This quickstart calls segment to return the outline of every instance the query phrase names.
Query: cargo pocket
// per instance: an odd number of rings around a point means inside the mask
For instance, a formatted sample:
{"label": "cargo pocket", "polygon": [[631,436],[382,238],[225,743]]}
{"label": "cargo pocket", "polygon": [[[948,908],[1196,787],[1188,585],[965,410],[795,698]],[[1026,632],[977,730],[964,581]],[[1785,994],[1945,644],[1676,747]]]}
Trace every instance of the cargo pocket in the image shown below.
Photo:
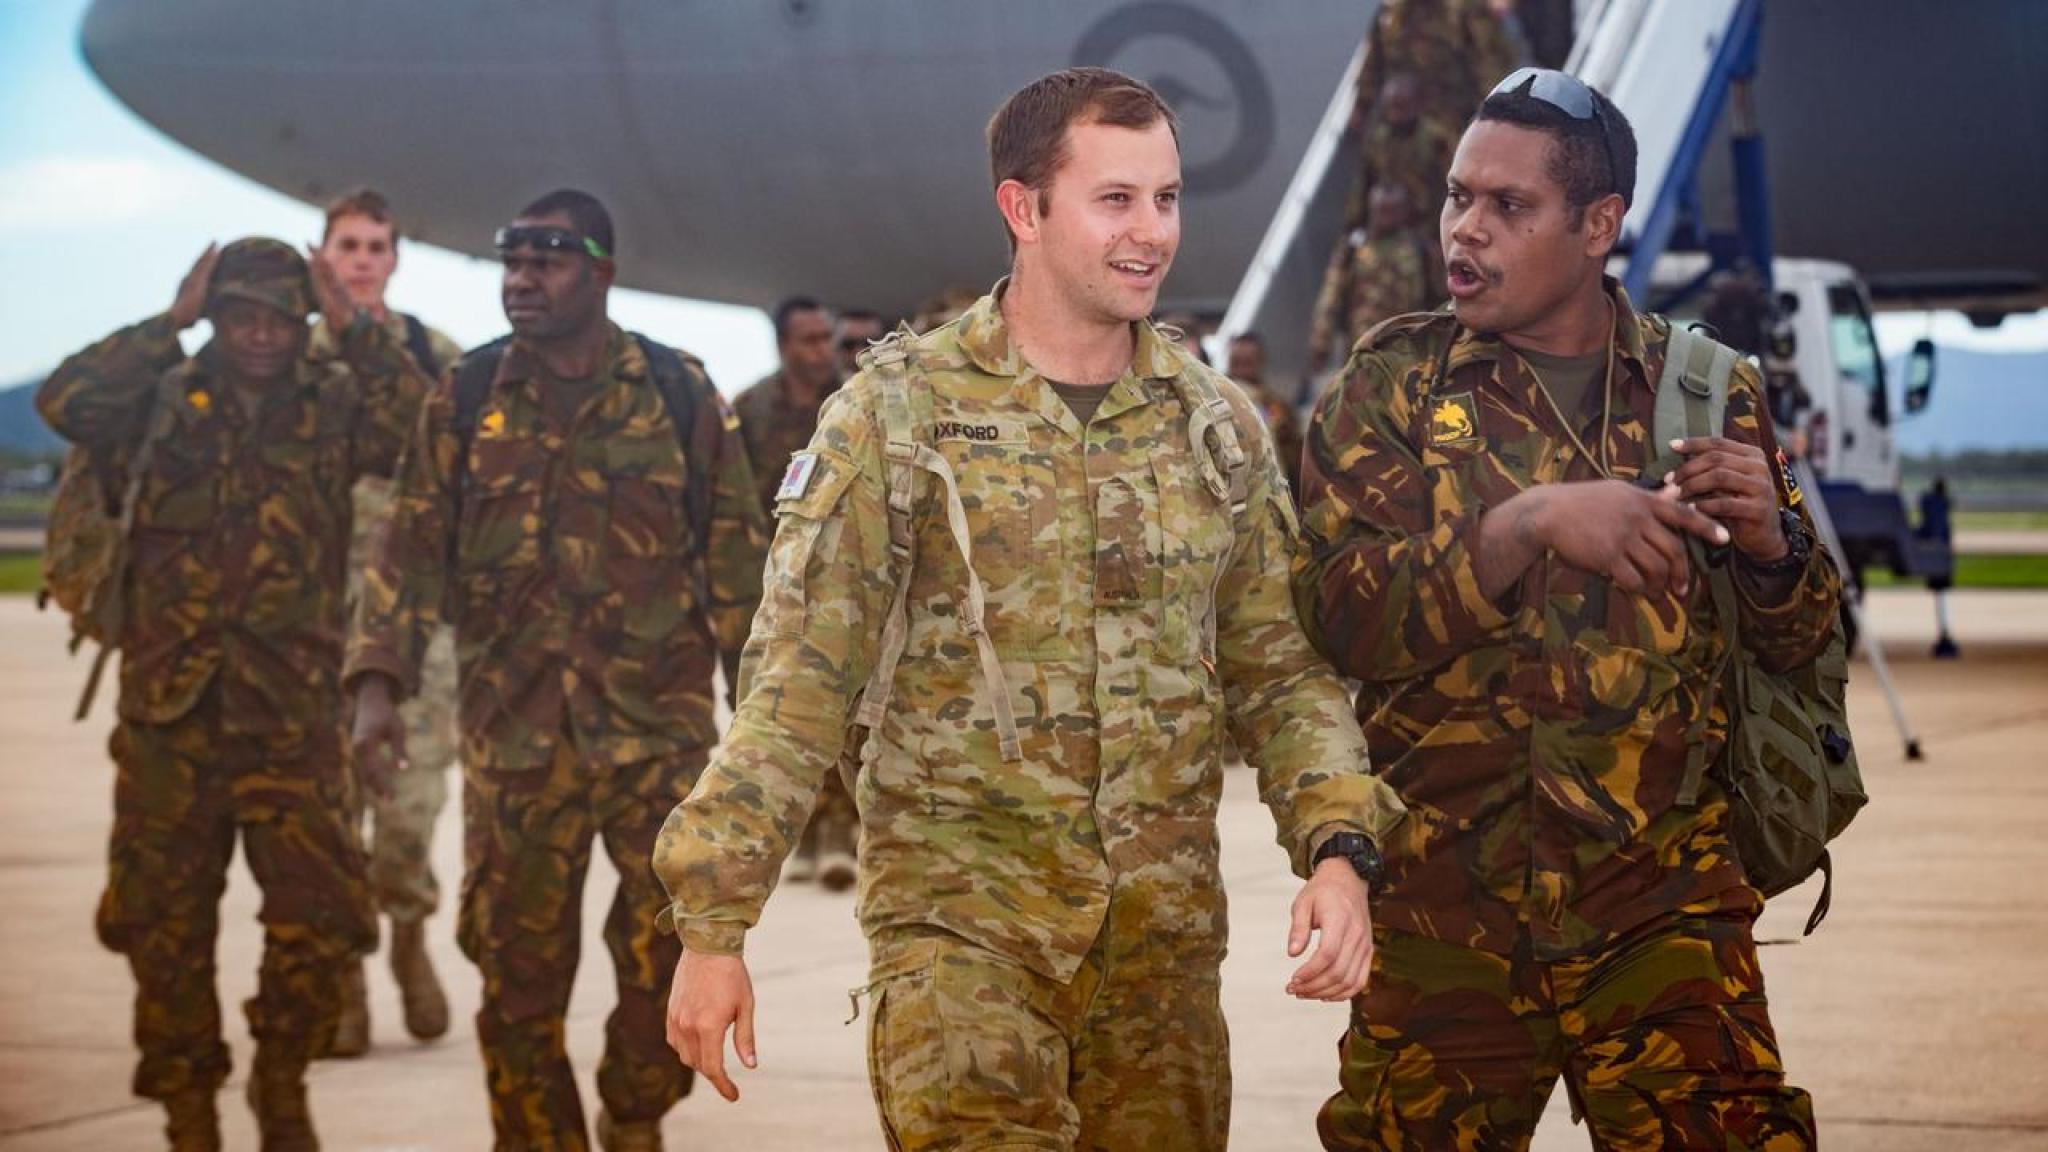
{"label": "cargo pocket", "polygon": [[892,1152],[900,1152],[906,1146],[900,1134],[926,1132],[942,1112],[945,1091],[944,1036],[933,986],[936,940],[918,940],[897,955],[875,965],[867,988],[855,991],[856,1009],[860,992],[865,990],[869,1000],[868,1063],[871,1087],[885,1139]]}

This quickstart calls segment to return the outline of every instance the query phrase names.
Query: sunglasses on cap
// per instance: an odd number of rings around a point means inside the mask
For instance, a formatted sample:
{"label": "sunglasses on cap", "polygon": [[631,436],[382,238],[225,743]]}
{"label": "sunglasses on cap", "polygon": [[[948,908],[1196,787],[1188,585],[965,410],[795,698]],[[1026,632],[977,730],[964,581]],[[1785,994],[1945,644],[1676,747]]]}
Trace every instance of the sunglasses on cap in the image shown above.
{"label": "sunglasses on cap", "polygon": [[1514,71],[1493,88],[1488,97],[1521,93],[1547,104],[1575,120],[1592,121],[1598,129],[1607,163],[1608,184],[1611,192],[1619,189],[1618,173],[1608,127],[1592,89],[1581,80],[1565,72],[1535,67],[1523,67]]}
{"label": "sunglasses on cap", "polygon": [[501,253],[524,247],[542,251],[560,251],[584,254],[595,260],[607,260],[611,258],[609,252],[595,239],[570,230],[551,226],[515,226],[499,228],[494,236],[494,247]]}

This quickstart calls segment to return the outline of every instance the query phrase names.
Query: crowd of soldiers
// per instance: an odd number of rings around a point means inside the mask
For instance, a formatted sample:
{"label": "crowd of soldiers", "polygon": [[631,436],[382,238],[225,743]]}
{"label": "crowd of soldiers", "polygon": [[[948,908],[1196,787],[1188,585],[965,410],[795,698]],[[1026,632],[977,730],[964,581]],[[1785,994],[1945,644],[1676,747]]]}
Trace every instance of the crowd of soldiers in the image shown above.
{"label": "crowd of soldiers", "polygon": [[[1150,320],[1181,235],[1177,122],[1150,87],[1100,68],[1062,70],[1013,95],[989,124],[995,203],[1011,236],[1012,274],[978,298],[940,297],[914,332],[794,296],[773,312],[779,368],[727,404],[696,359],[609,320],[617,237],[600,201],[568,188],[526,204],[496,236],[509,337],[468,351],[383,302],[400,247],[391,205],[367,190],[337,200],[310,252],[254,237],[203,255],[166,310],[66,360],[37,396],[48,422],[95,460],[125,537],[115,825],[98,933],[135,973],[136,1093],[163,1102],[173,1149],[218,1149],[217,1092],[230,1073],[212,967],[218,902],[237,835],[264,896],[248,1096],[267,1149],[314,1149],[307,1062],[366,1049],[365,964],[385,919],[408,1032],[428,1040],[448,1029],[448,1002],[423,943],[440,891],[427,860],[450,764],[461,762],[464,871],[455,934],[484,986],[476,1023],[498,1149],[585,1149],[589,1137],[564,1038],[589,854],[599,841],[621,877],[602,930],[618,989],[596,1075],[601,1148],[659,1149],[661,1119],[701,1075],[736,1100],[726,1049],[756,1066],[747,935],[779,880],[860,887],[873,1088],[890,1148],[1222,1149],[1231,1105],[1216,820],[1227,743],[1253,768],[1299,888],[1287,938],[1293,996],[1348,1005],[1337,1088],[1316,1124],[1327,1149],[1517,1147],[1561,1074],[1601,1147],[1813,1147],[1811,1105],[1779,1066],[1749,930],[1761,903],[1727,844],[1727,795],[1674,800],[1691,742],[1724,740],[1729,719],[1709,676],[1736,643],[1781,666],[1811,658],[1834,615],[1840,582],[1782,474],[1754,371],[1737,369],[1722,432],[1681,442],[1667,476],[1647,418],[1670,330],[1602,274],[1634,185],[1634,140],[1613,104],[1563,73],[1517,70],[1481,101],[1476,36],[1488,8],[1388,2],[1374,36],[1404,37],[1406,70],[1372,78],[1361,216],[1318,306],[1318,349],[1350,356],[1307,424],[1267,386],[1260,338],[1240,335],[1219,374],[1183,330]],[[1685,554],[1693,537],[1732,550],[1741,627],[1705,606]],[[213,338],[188,358],[177,335],[205,317]],[[736,712],[722,737],[714,717],[718,673]]]}

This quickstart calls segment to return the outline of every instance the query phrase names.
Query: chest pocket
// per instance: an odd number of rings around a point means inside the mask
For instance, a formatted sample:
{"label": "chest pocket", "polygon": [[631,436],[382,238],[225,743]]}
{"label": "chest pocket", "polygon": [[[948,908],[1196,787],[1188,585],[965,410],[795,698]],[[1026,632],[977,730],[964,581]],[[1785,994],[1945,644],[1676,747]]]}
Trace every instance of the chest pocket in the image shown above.
{"label": "chest pocket", "polygon": [[[985,621],[996,650],[1006,658],[1035,659],[1058,655],[1067,585],[1059,520],[1057,476],[1050,453],[1006,425],[995,443],[940,437],[935,445],[954,471],[973,549],[972,564],[984,587],[987,603]],[[919,542],[920,555],[958,556],[942,515],[929,518]],[[953,583],[964,589],[964,578]]]}
{"label": "chest pocket", "polygon": [[215,431],[180,425],[169,430],[154,446],[137,518],[137,527],[146,532],[162,532],[188,535],[204,532],[217,523],[222,475],[219,463],[220,448]]}
{"label": "chest pocket", "polygon": [[540,532],[543,519],[547,458],[540,444],[523,436],[493,435],[480,428],[469,446],[470,456],[457,533],[457,565],[463,573],[484,573],[537,566],[541,558]]}
{"label": "chest pocket", "polygon": [[1170,662],[1213,660],[1212,633],[1218,590],[1236,539],[1230,511],[1195,474],[1189,457],[1176,453],[1161,453],[1153,456],[1152,473],[1157,492],[1161,544],[1158,556],[1162,617],[1157,643],[1161,657]]}

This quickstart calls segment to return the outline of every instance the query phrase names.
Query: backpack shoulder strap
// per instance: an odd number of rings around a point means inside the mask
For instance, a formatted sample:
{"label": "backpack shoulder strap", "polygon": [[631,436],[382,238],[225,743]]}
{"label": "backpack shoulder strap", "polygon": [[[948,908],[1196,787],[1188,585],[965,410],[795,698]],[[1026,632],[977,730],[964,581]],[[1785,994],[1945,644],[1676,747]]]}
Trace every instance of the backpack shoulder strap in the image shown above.
{"label": "backpack shoulder strap", "polygon": [[1189,363],[1173,379],[1173,386],[1189,416],[1189,439],[1201,478],[1216,499],[1230,508],[1233,520],[1241,517],[1247,504],[1249,487],[1249,463],[1229,401],[1209,373]]}
{"label": "backpack shoulder strap", "polygon": [[665,406],[683,454],[686,472],[684,493],[685,513],[694,553],[700,560],[708,539],[713,507],[713,475],[725,419],[731,414],[695,358],[633,332],[648,361],[650,377]]}
{"label": "backpack shoulder strap", "polygon": [[509,344],[508,336],[469,351],[456,365],[454,373],[454,415],[453,428],[459,443],[456,487],[458,498],[467,490],[470,449],[481,416],[481,412]]}
{"label": "backpack shoulder strap", "polygon": [[438,380],[444,365],[440,364],[434,352],[427,328],[416,316],[408,313],[401,313],[405,328],[405,346],[415,361],[430,378]]}
{"label": "backpack shoulder strap", "polygon": [[907,601],[915,563],[917,476],[921,471],[934,477],[944,491],[946,521],[965,568],[967,589],[962,621],[976,645],[1004,762],[1021,762],[1021,743],[1006,678],[985,625],[986,596],[972,562],[971,536],[951,465],[933,448],[934,423],[932,399],[928,381],[915,363],[914,334],[905,326],[863,354],[863,367],[879,385],[883,423],[891,561],[895,587],[876,665],[864,690],[854,721],[873,730],[886,716],[896,671],[907,642]]}
{"label": "backpack shoulder strap", "polygon": [[[1653,423],[1653,452],[1645,474],[1659,478],[1681,465],[1682,459],[1670,446],[1671,440],[1720,435],[1724,425],[1729,383],[1737,357],[1733,349],[1687,327],[1672,322],[1656,393]],[[1696,569],[1705,576],[1717,619],[1733,633],[1740,616],[1728,563],[1708,563],[1704,544],[1695,538],[1687,543]],[[1688,735],[1688,759],[1676,801],[1681,806],[1693,805],[1709,768],[1703,734],[1709,711],[1703,708]],[[1742,678],[1725,675],[1738,656],[1739,640],[1732,636],[1712,679],[1734,690],[1737,698],[1728,701],[1731,718],[1746,704],[1741,697]]]}

